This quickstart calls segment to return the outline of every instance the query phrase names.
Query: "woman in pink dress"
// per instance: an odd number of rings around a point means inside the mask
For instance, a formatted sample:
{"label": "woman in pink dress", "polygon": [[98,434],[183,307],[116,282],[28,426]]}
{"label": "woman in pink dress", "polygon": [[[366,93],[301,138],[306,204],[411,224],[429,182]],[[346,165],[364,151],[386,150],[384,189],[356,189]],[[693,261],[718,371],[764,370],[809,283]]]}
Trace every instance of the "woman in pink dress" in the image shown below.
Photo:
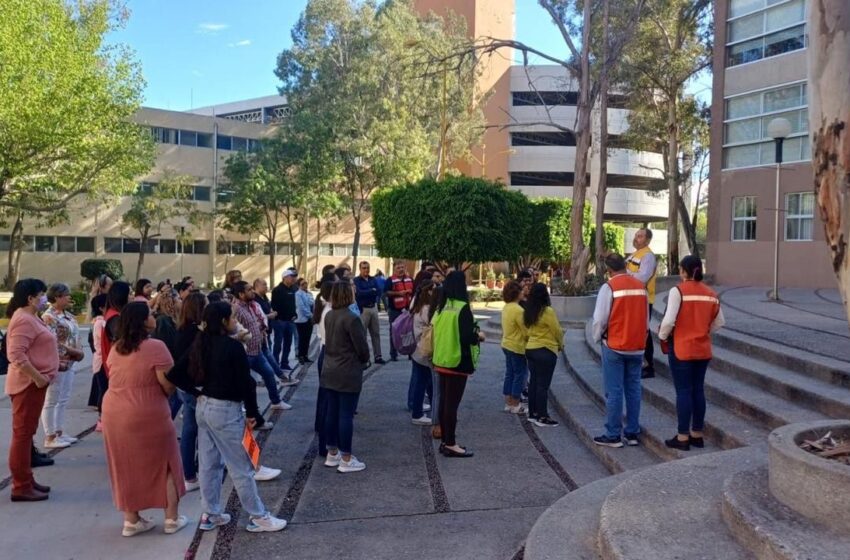
{"label": "woman in pink dress", "polygon": [[183,528],[188,522],[185,516],[178,515],[178,503],[185,490],[176,431],[170,415],[168,397],[176,388],[164,377],[174,363],[165,343],[148,337],[156,325],[147,303],[133,302],[121,311],[118,338],[107,359],[110,374],[109,389],[103,400],[103,432],[114,502],[117,508],[124,513],[123,535],[129,537],[152,529],[155,523],[138,515],[141,510],[159,508],[165,509],[165,534],[172,534]]}

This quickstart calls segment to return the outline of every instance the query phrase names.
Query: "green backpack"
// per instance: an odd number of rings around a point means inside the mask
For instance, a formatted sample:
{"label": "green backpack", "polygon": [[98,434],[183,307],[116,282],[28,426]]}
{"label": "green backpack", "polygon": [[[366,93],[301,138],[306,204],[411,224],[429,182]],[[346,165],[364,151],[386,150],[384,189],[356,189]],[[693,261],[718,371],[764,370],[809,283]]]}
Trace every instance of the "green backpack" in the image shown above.
{"label": "green backpack", "polygon": [[[459,320],[460,311],[469,303],[457,300],[449,299],[442,311],[436,313],[432,321],[433,354],[432,361],[434,366],[452,369],[458,367],[462,358],[462,348],[460,343]],[[480,347],[476,345],[471,348],[473,367],[477,368],[480,352]]]}

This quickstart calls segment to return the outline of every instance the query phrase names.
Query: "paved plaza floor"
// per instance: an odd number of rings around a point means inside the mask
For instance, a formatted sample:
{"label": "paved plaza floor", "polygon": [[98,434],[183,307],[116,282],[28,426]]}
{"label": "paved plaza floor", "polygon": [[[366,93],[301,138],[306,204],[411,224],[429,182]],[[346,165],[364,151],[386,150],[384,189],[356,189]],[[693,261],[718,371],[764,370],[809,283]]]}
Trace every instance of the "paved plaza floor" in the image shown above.
{"label": "paved plaza floor", "polygon": [[[33,504],[10,503],[6,460],[10,435],[9,398],[0,398],[0,522],[3,538],[3,557],[35,557],[49,559],[146,559],[150,558],[245,559],[253,558],[322,559],[340,556],[350,559],[396,559],[465,558],[510,560],[519,557],[526,537],[541,513],[570,490],[610,475],[602,464],[565,425],[550,429],[532,427],[526,420],[503,412],[501,394],[504,358],[496,340],[484,343],[480,370],[470,379],[460,411],[458,442],[476,452],[472,459],[446,459],[439,454],[429,429],[412,425],[405,404],[411,364],[405,359],[370,369],[355,421],[354,453],[368,465],[366,471],[344,475],[325,467],[317,453],[313,423],[318,382],[314,366],[302,372],[303,382],[288,392],[294,410],[274,413],[275,429],[259,436],[263,448],[262,463],[284,471],[277,480],[260,483],[260,492],[270,511],[291,521],[285,532],[270,534],[248,534],[244,529],[246,519],[226,482],[225,492],[236,521],[210,534],[195,531],[201,508],[198,492],[188,494],[181,502],[181,510],[193,523],[177,535],[164,535],[160,529],[134,538],[121,538],[121,517],[112,504],[101,434],[91,431],[97,416],[86,404],[91,376],[86,361],[76,377],[67,431],[83,435],[80,443],[55,454],[56,465],[35,470],[38,481],[54,487],[49,501]],[[719,287],[729,329],[850,362],[850,334],[837,291],[784,290],[781,304],[766,302],[766,289]],[[162,527],[162,512],[147,512]],[[268,403],[264,389],[258,387],[262,407]],[[476,311],[483,323],[491,311]],[[43,435],[40,429],[35,442],[41,447]],[[555,375],[567,375],[562,363]]]}

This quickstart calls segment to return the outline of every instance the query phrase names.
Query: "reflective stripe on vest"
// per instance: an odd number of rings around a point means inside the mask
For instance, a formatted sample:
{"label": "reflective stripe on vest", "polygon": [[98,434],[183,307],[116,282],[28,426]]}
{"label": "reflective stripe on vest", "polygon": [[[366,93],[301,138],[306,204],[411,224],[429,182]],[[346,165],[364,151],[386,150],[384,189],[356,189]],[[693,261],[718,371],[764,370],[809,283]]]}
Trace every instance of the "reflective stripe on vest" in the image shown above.
{"label": "reflective stripe on vest", "polygon": [[[636,273],[640,270],[640,265],[644,256],[653,253],[649,247],[645,247],[636,251],[626,260],[628,272],[632,274]],[[648,299],[649,303],[654,303],[656,290],[656,274],[655,270],[646,285],[648,293]]]}
{"label": "reflective stripe on vest", "polygon": [[681,295],[681,303],[673,332],[673,345],[675,356],[680,361],[711,359],[712,355],[710,328],[719,311],[719,299],[713,290],[701,282],[691,281],[684,281],[677,288]]}
{"label": "reflective stripe on vest", "polygon": [[608,284],[612,292],[612,305],[609,318],[606,335],[607,344],[610,349],[617,351],[636,351],[644,349],[646,342],[648,306],[647,299],[647,291],[642,282],[633,277],[626,274],[622,274],[611,277]]}

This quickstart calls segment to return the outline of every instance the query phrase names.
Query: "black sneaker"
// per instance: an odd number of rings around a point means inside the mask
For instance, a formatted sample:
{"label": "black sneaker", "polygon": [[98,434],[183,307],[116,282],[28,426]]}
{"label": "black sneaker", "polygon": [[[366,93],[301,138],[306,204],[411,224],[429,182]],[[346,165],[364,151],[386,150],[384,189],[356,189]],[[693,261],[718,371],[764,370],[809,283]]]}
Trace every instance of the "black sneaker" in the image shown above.
{"label": "black sneaker", "polygon": [[611,437],[604,435],[593,438],[594,443],[597,445],[609,447],[614,448],[623,448],[623,443],[620,437]]}
{"label": "black sneaker", "polygon": [[624,433],[623,439],[625,440],[625,444],[629,446],[639,446],[638,434],[634,434]]}
{"label": "black sneaker", "polygon": [[531,421],[537,426],[540,427],[554,427],[559,425],[560,423],[548,417],[540,417],[542,418],[537,418]]}
{"label": "black sneaker", "polygon": [[656,375],[654,369],[646,368],[645,367],[642,371],[641,378],[642,379],[654,378]]}
{"label": "black sneaker", "polygon": [[704,443],[704,439],[703,437],[699,437],[689,436],[689,444],[694,447],[700,448],[704,448],[705,444]]}
{"label": "black sneaker", "polygon": [[31,468],[34,468],[54,465],[54,459],[43,453],[36,452],[31,454]]}
{"label": "black sneaker", "polygon": [[689,441],[680,441],[676,435],[672,439],[665,440],[665,444],[668,448],[677,449],[683,451],[690,451],[690,445]]}
{"label": "black sneaker", "polygon": [[375,364],[380,364],[382,365],[388,363],[383,358],[379,356],[380,357],[376,357],[374,361]]}

